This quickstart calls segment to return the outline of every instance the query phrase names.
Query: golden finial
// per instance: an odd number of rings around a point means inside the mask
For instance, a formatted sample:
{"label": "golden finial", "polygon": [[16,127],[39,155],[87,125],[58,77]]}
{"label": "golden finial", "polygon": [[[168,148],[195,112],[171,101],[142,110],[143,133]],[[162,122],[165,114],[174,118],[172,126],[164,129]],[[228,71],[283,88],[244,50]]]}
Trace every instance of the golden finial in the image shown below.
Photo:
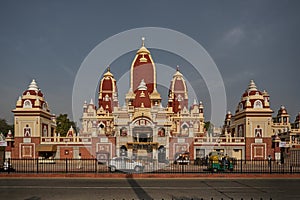
{"label": "golden finial", "polygon": [[110,72],[110,66],[108,64],[107,68],[107,72]]}
{"label": "golden finial", "polygon": [[142,45],[144,48],[145,37],[142,37]]}
{"label": "golden finial", "polygon": [[177,65],[176,70],[179,71],[179,65]]}

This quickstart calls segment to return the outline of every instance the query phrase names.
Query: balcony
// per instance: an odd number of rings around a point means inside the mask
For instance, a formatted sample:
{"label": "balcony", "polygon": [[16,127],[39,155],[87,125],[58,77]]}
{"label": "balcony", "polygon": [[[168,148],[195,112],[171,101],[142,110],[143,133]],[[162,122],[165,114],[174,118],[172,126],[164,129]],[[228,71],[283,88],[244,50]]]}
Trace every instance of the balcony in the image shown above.
{"label": "balcony", "polygon": [[41,137],[41,144],[91,144],[91,137],[86,137],[77,136],[73,137]]}
{"label": "balcony", "polygon": [[222,144],[245,144],[245,138],[243,137],[195,137],[195,144],[217,144],[215,143]]}

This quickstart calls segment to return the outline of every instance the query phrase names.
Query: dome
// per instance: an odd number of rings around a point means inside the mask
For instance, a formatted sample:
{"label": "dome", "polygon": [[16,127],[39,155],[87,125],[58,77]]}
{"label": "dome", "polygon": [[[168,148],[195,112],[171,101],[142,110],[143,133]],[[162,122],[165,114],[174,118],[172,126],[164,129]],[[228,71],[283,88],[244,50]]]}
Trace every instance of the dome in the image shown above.
{"label": "dome", "polygon": [[188,94],[186,84],[184,79],[183,76],[179,70],[179,68],[177,65],[177,70],[173,76],[173,78],[171,81],[169,92],[169,102],[170,102],[169,106],[173,107],[173,111],[176,113],[180,110],[185,109],[183,108],[188,108]]}
{"label": "dome", "polygon": [[106,77],[113,77],[113,75],[110,71],[110,67],[108,67],[107,70],[106,74],[105,72],[103,76]]}
{"label": "dome", "polygon": [[[116,80],[115,80],[113,75],[110,71],[110,68],[108,67],[107,71],[103,76],[103,77],[100,82],[99,93],[100,94],[103,92],[107,92],[111,93],[113,92],[117,92]],[[100,95],[101,99],[103,97]]]}
{"label": "dome", "polygon": [[266,108],[270,108],[269,99],[269,94],[264,90],[263,92],[259,91],[254,81],[252,80],[251,80],[246,91],[244,92],[238,105],[237,108],[236,112],[239,112],[247,108],[260,109]]}
{"label": "dome", "polygon": [[142,79],[138,87],[138,90],[147,90],[147,87],[145,82],[144,79]]}
{"label": "dome", "polygon": [[32,95],[37,96],[35,95],[42,97],[43,97],[43,95],[36,82],[34,78],[30,84],[29,83],[28,89],[23,92],[23,95]]}
{"label": "dome", "polygon": [[179,68],[177,65],[177,70],[173,76],[173,79],[171,80],[170,91],[172,91],[171,94],[180,93],[182,97],[187,98],[187,89],[185,81],[182,74],[179,70]]}
{"label": "dome", "polygon": [[262,95],[262,92],[258,90],[256,85],[254,81],[252,80],[251,80],[248,86],[248,88],[243,95],[243,97],[250,96],[255,96],[253,95],[259,96],[257,95]]}
{"label": "dome", "polygon": [[136,55],[131,65],[131,74],[130,87],[135,94],[137,90],[141,80],[143,79],[146,84],[148,92],[150,95],[156,88],[156,71],[155,64],[150,54],[150,51],[145,47],[144,42],[145,38],[142,38],[142,47],[138,50]]}
{"label": "dome", "polygon": [[286,109],[285,106],[281,105],[280,109],[278,111],[278,115],[287,114],[288,114]]}
{"label": "dome", "polygon": [[108,67],[106,73],[104,73],[103,77],[100,82],[99,87],[98,106],[98,108],[102,108],[101,107],[109,111],[110,112],[112,112],[114,105],[115,107],[118,103],[117,96],[118,98],[116,81],[113,75],[110,71],[110,67]]}
{"label": "dome", "polygon": [[33,79],[28,88],[28,90],[40,91],[39,90],[39,89],[35,81],[35,79]]}

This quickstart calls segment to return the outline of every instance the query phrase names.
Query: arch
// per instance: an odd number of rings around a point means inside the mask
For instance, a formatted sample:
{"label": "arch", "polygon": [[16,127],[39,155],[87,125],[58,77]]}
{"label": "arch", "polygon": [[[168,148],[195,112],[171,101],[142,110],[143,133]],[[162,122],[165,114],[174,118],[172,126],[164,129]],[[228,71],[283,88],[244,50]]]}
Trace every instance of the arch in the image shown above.
{"label": "arch", "polygon": [[153,126],[153,123],[150,118],[149,118],[145,116],[141,116],[143,117],[138,117],[133,120],[131,124],[134,126]]}
{"label": "arch", "polygon": [[24,137],[31,137],[31,129],[27,123],[25,128],[24,126],[24,131],[23,129],[24,133]]}
{"label": "arch", "polygon": [[48,107],[47,103],[45,101],[42,106],[43,110],[47,111]]}
{"label": "arch", "polygon": [[133,141],[136,142],[153,142],[153,131],[152,127],[148,126],[137,126],[132,129],[132,133]]}
{"label": "arch", "polygon": [[124,136],[123,137],[127,136],[127,128],[126,127],[122,127],[120,130],[120,136]]}
{"label": "arch", "polygon": [[263,108],[262,102],[260,100],[256,100],[254,103],[253,108]]}
{"label": "arch", "polygon": [[158,152],[158,161],[159,163],[163,163],[166,162],[166,149],[162,144],[160,147],[159,145]]}
{"label": "arch", "polygon": [[189,126],[185,121],[181,126],[181,131],[179,136],[188,136],[189,134]]}
{"label": "arch", "polygon": [[100,122],[98,126],[98,128],[102,128],[101,129],[105,128],[105,124],[102,122]]}
{"label": "arch", "polygon": [[25,100],[23,106],[23,108],[32,108],[32,104],[30,100]]}
{"label": "arch", "polygon": [[158,136],[161,137],[165,137],[166,133],[166,131],[164,127],[160,127],[158,130]]}

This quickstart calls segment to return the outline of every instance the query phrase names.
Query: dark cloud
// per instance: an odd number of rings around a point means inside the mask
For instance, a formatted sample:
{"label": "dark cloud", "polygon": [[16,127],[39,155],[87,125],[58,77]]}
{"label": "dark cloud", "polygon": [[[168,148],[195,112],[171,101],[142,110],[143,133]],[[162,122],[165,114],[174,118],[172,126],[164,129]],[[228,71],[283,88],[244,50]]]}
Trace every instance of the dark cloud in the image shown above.
{"label": "dark cloud", "polygon": [[[0,12],[0,69],[1,73],[0,86],[1,97],[0,116],[12,121],[12,110],[19,95],[26,89],[32,78],[35,78],[45,94],[53,113],[71,113],[72,88],[75,76],[82,61],[93,48],[102,41],[115,34],[132,28],[148,26],[166,27],[185,33],[203,45],[216,63],[223,77],[226,88],[229,110],[234,111],[241,94],[246,88],[250,79],[254,79],[260,89],[267,89],[271,96],[272,108],[276,111],[282,103],[287,107],[292,119],[300,109],[300,93],[298,92],[300,68],[299,46],[300,24],[299,1],[293,1],[191,1],[187,2],[179,1],[146,2],[142,1],[112,1],[108,2],[96,1],[7,1],[1,1]],[[208,100],[206,87],[199,85],[199,90],[205,90],[204,94],[199,91],[199,99]],[[178,63],[165,61],[171,65],[186,65],[179,58]],[[153,58],[162,61],[168,59],[158,56]],[[128,61],[119,61],[125,65],[131,62],[130,57]],[[204,81],[193,81],[200,84]],[[113,69],[118,69],[114,65]]]}

